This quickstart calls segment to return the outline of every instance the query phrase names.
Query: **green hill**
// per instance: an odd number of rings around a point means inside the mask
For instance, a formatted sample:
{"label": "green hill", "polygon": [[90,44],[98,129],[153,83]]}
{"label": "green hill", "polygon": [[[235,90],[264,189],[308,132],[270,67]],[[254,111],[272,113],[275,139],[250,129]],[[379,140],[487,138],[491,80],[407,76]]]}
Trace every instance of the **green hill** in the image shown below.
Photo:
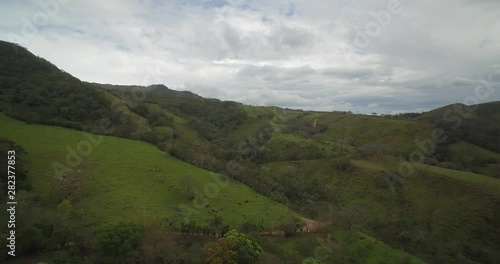
{"label": "green hill", "polygon": [[[66,194],[65,198],[72,200],[72,208],[85,224],[98,231],[102,226],[113,225],[124,221],[141,224],[144,222],[148,225],[157,221],[180,226],[184,221],[185,215],[179,211],[179,205],[191,207],[187,212],[191,213],[189,220],[201,225],[209,225],[217,215],[226,224],[237,227],[248,223],[257,224],[263,219],[264,227],[273,228],[287,222],[290,216],[295,214],[285,207],[270,200],[256,193],[246,186],[233,180],[226,187],[220,186],[220,194],[208,196],[204,207],[199,208],[194,205],[186,191],[186,179],[189,179],[192,189],[198,189],[203,193],[207,186],[220,183],[206,171],[180,161],[159,150],[148,143],[107,136],[101,137],[65,128],[32,124],[28,124],[0,115],[0,136],[15,142],[27,152],[23,159],[18,159],[18,164],[23,164],[27,169],[28,176],[27,181],[33,188],[29,191],[46,207],[61,198],[60,182],[54,173],[54,163],[58,163],[58,173],[64,165],[73,171],[63,175],[78,175],[83,178],[79,188],[83,199],[76,193]],[[292,259],[298,256],[306,257],[316,249],[317,245],[309,244],[311,251],[305,254],[304,248],[298,248],[294,245],[316,236],[291,239],[284,244],[278,238],[260,239],[269,255]],[[374,260],[388,258],[394,259],[414,259],[411,256],[385,246],[373,245],[366,241],[351,245],[349,251],[368,250],[369,254],[361,259],[367,258],[368,263],[378,263]],[[68,153],[73,153],[71,161],[79,164],[73,166],[67,162]],[[67,149],[88,152],[88,155],[75,154]],[[36,218],[44,217],[31,211],[31,217]],[[87,149],[82,145],[89,141],[91,147]],[[282,243],[284,248],[275,246]]]}
{"label": "green hill", "polygon": [[[103,225],[119,221],[143,222],[145,208],[146,221],[163,220],[180,225],[185,217],[179,210],[180,204],[193,209],[190,219],[202,225],[208,224],[216,216],[220,216],[226,224],[237,227],[246,222],[259,223],[262,219],[265,226],[271,227],[280,224],[280,218],[287,218],[292,213],[285,207],[269,200],[253,191],[248,187],[233,180],[227,185],[220,186],[218,178],[214,179],[209,172],[180,161],[161,151],[147,143],[106,136],[99,139],[97,136],[63,128],[38,125],[31,125],[0,115],[0,135],[21,145],[27,152],[26,160],[18,160],[19,163],[26,164],[33,194],[48,202],[59,187],[59,183],[54,172],[54,163],[59,163],[57,171],[64,166],[78,172],[85,178],[81,188],[87,198],[72,206],[83,212],[82,216],[85,221],[94,225],[98,223]],[[207,201],[203,208],[197,208],[192,204],[197,201],[196,193],[186,193],[186,184],[182,179],[189,179],[191,185],[190,189],[197,189],[202,194],[208,194],[209,198],[205,197]],[[90,146],[85,157],[69,150],[77,151],[80,143],[82,152],[87,152],[86,145]],[[73,153],[71,160],[78,166],[71,167],[67,162],[68,153]],[[195,200],[188,200],[191,195],[195,196]],[[93,145],[95,139],[101,143]]]}
{"label": "green hill", "polygon": [[467,141],[471,143],[492,151],[500,152],[500,102],[492,102],[477,105],[467,106],[460,104],[454,104],[424,113],[418,117],[418,120],[422,120],[433,124],[434,126],[443,128],[449,137],[448,144],[454,143],[463,140]]}
{"label": "green hill", "polygon": [[[120,242],[113,246],[126,245],[136,261],[161,246],[172,250],[164,262],[199,263],[203,258],[203,246],[214,240],[213,233],[223,234],[232,226],[251,236],[263,246],[263,256],[260,263],[300,263],[302,259],[314,255],[319,240],[330,234],[334,243],[329,261],[336,263],[418,263],[420,259],[430,263],[495,263],[500,257],[499,225],[500,187],[500,138],[500,101],[474,106],[452,105],[424,113],[376,116],[361,115],[348,112],[323,112],[252,106],[234,102],[204,98],[188,91],[176,91],[160,84],[144,87],[135,85],[123,86],[82,82],[19,46],[19,53],[13,53],[11,43],[0,42],[0,150],[17,149],[18,182],[19,216],[19,254],[36,260],[21,259],[19,263],[45,260],[60,263],[74,262],[83,256],[93,256],[87,263],[120,261],[109,257],[102,243]],[[448,139],[416,163],[409,163],[422,148],[416,143],[430,139],[437,129],[442,129]],[[409,177],[401,172],[401,164],[411,166],[414,171]],[[126,242],[135,237],[141,240],[130,246]],[[228,177],[223,179],[212,171]],[[318,233],[304,234],[304,230]]]}

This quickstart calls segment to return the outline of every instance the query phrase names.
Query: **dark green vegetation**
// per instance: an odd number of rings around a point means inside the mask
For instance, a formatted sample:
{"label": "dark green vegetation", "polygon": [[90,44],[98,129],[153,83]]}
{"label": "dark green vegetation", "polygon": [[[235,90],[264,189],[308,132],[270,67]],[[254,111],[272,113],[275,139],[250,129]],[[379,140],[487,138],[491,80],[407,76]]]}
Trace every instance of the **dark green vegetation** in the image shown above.
{"label": "dark green vegetation", "polygon": [[[159,84],[147,87],[102,85],[82,82],[21,48],[15,53],[9,43],[0,43],[0,152],[16,149],[18,163],[17,198],[19,203],[17,232],[18,256],[12,263],[44,261],[54,263],[253,263],[485,263],[497,263],[500,258],[500,175],[499,132],[500,102],[474,106],[453,105],[425,113],[378,117],[341,112],[318,112],[251,106],[203,98],[192,93],[175,91]],[[432,141],[437,128],[447,138],[439,143]],[[2,178],[2,197],[5,201],[5,182]],[[412,171],[400,171],[401,163]]]}
{"label": "dark green vegetation", "polygon": [[250,264],[258,261],[262,253],[262,249],[258,243],[247,236],[233,229],[225,234],[223,238],[221,238],[214,242],[208,244],[203,248],[206,255],[206,263],[213,264],[221,263],[234,264],[240,263],[243,264]]}
{"label": "dark green vegetation", "polygon": [[449,144],[464,140],[473,144],[492,151],[500,152],[500,116],[499,114],[500,102],[492,102],[479,105],[467,106],[460,104],[456,104],[437,109],[421,115],[416,119],[428,121],[438,127],[442,127],[446,132],[448,136],[448,142]]}
{"label": "dark green vegetation", "polygon": [[13,52],[12,44],[0,42],[0,81],[2,88],[0,94],[0,109],[7,114],[18,119],[28,122],[65,126],[78,129],[88,129],[102,118],[110,116],[111,112],[111,104],[100,90],[90,89],[88,85],[66,73],[62,72],[52,64],[40,58],[36,58],[24,48],[19,47],[17,52]]}

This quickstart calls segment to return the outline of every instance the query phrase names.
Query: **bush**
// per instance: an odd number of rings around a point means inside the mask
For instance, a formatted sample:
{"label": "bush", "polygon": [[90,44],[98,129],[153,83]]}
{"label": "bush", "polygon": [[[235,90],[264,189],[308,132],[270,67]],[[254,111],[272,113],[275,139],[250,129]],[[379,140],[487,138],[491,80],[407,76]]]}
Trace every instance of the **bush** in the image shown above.
{"label": "bush", "polygon": [[257,262],[262,253],[262,249],[259,244],[247,236],[233,229],[226,233],[224,237],[206,245],[204,249],[206,257],[205,263],[228,263],[249,264]]}
{"label": "bush", "polygon": [[109,227],[102,230],[98,233],[96,237],[102,253],[104,256],[115,257],[122,257],[128,259],[132,259],[138,256],[138,249],[141,243],[143,235],[143,227],[133,224],[129,224],[121,223],[115,226]]}
{"label": "bush", "polygon": [[350,159],[346,158],[343,158],[336,160],[334,164],[334,168],[340,171],[347,172],[353,172],[357,169],[356,168],[352,163]]}
{"label": "bush", "polygon": [[28,225],[21,228],[17,231],[17,237],[16,242],[19,244],[17,248],[19,255],[26,255],[42,251],[46,242],[46,240],[43,234],[42,230],[41,230],[33,225]]}
{"label": "bush", "polygon": [[221,238],[214,242],[209,243],[205,246],[203,250],[205,254],[205,263],[210,264],[216,264],[220,263],[229,264],[238,264],[238,257],[236,250],[237,250],[236,244],[226,238]]}
{"label": "bush", "polygon": [[307,258],[303,260],[302,263],[303,264],[320,264],[324,263],[320,260],[315,258]]}
{"label": "bush", "polygon": [[69,252],[64,251],[60,251],[58,252],[57,252],[53,260],[52,259],[52,263],[57,264],[68,264],[77,263],[72,258]]}

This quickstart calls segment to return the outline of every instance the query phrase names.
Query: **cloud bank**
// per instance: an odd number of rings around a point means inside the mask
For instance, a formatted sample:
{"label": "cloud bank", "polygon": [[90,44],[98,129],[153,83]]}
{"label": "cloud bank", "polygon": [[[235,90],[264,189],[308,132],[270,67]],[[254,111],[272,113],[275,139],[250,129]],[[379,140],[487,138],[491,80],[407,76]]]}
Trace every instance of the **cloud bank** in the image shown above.
{"label": "cloud bank", "polygon": [[[391,113],[426,110],[446,104],[460,102],[474,93],[482,78],[500,78],[500,1],[445,0],[441,1],[381,0],[348,1],[344,0],[290,1],[204,0],[170,1],[150,0],[100,1],[54,0],[26,1],[6,0],[0,2],[0,39],[17,42],[66,71],[85,81],[118,84],[148,84],[162,83],[175,90],[189,90],[203,96],[236,101],[254,105],[268,105],[315,110],[347,110],[365,113]],[[500,91],[495,91],[483,101],[500,100]]]}

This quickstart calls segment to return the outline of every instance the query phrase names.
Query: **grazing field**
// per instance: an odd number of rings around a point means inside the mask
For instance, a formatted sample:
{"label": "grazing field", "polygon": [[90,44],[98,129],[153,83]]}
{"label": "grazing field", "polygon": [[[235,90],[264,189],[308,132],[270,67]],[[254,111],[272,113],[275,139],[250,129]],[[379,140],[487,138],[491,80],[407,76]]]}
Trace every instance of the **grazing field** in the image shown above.
{"label": "grazing field", "polygon": [[[147,222],[158,220],[180,223],[185,218],[179,210],[179,205],[183,204],[193,209],[190,217],[199,224],[208,224],[217,215],[223,218],[224,224],[238,226],[246,222],[257,224],[262,218],[265,226],[271,227],[279,224],[281,219],[288,219],[291,213],[289,209],[258,194],[246,186],[231,180],[228,186],[219,186],[219,194],[214,186],[218,182],[210,176],[209,172],[195,167],[171,157],[148,143],[113,137],[100,137],[64,128],[39,125],[31,125],[0,115],[0,135],[15,142],[27,151],[27,160],[21,160],[17,162],[26,164],[29,172],[28,180],[33,187],[33,194],[46,201],[50,200],[51,195],[58,187],[53,168],[54,161],[81,173],[86,179],[82,190],[85,196],[82,203],[74,206],[85,213],[84,217],[88,222],[105,224],[118,221]],[[81,163],[78,158],[69,158],[74,164],[67,164],[68,149],[76,151],[80,142],[94,142],[88,138],[101,142],[96,145],[92,144],[89,150],[82,148],[89,155],[81,157]],[[194,201],[188,200],[187,180],[191,190],[198,190],[209,195],[206,202],[201,202],[205,207],[194,210],[193,201],[197,202],[196,193]]]}

